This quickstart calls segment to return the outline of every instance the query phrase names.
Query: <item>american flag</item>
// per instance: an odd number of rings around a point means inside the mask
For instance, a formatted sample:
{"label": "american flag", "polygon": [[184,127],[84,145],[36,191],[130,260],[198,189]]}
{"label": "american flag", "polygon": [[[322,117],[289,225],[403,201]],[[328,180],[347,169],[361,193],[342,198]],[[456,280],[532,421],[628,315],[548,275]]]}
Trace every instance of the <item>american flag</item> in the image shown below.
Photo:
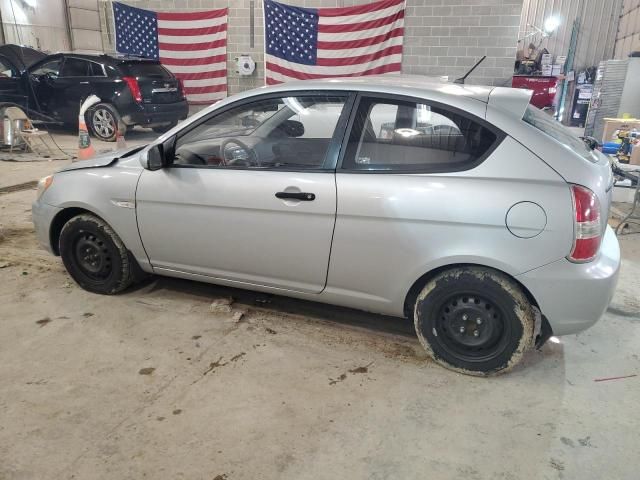
{"label": "american flag", "polygon": [[157,12],[129,6],[119,2],[113,2],[114,18],[116,38],[116,52],[140,56],[152,59],[157,59],[183,82],[188,101],[193,104],[208,104],[225,97],[227,93],[226,51],[227,37],[227,9],[180,13],[176,12]]}
{"label": "american flag", "polygon": [[269,0],[264,1],[266,42],[265,40],[266,84],[276,84],[295,79],[312,79],[349,76],[357,76],[401,72],[405,4],[405,0],[384,0],[359,6],[336,8],[322,8],[318,9],[295,7]]}

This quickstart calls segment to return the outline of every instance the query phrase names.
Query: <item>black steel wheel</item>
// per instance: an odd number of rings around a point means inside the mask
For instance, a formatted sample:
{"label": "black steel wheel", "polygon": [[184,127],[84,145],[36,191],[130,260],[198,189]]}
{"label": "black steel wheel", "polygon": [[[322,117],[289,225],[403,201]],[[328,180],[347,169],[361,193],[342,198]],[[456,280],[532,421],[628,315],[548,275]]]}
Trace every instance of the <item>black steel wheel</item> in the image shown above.
{"label": "black steel wheel", "polygon": [[429,354],[438,362],[449,368],[466,374],[483,375],[506,371],[519,362],[526,351],[533,347],[535,314],[528,300],[518,285],[505,275],[494,270],[477,267],[462,267],[442,272],[428,282],[418,296],[414,311],[414,322],[419,339]]}
{"label": "black steel wheel", "polygon": [[133,281],[133,265],[129,254],[121,240],[108,224],[99,218],[89,214],[82,214],[71,219],[63,226],[59,240],[59,250],[64,264],[68,272],[81,287],[92,292],[104,294],[111,294],[119,292],[128,287]]}

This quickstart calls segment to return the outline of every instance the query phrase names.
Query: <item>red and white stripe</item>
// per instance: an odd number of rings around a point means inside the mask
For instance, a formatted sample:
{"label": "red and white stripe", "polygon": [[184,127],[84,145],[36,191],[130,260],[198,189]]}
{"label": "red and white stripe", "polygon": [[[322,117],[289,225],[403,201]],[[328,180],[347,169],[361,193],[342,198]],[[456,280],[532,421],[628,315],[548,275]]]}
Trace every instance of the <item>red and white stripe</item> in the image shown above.
{"label": "red and white stripe", "polygon": [[183,13],[165,12],[157,12],[160,62],[182,80],[188,101],[192,104],[209,104],[227,96],[227,70],[226,57],[227,35],[227,8],[215,10]]}
{"label": "red and white stripe", "polygon": [[360,6],[337,8],[318,8],[318,40],[316,65],[305,65],[285,60],[265,52],[266,72],[265,79],[267,84],[275,84],[298,79],[312,79],[361,76],[388,73],[399,73],[401,68],[404,26],[405,0],[384,0]]}

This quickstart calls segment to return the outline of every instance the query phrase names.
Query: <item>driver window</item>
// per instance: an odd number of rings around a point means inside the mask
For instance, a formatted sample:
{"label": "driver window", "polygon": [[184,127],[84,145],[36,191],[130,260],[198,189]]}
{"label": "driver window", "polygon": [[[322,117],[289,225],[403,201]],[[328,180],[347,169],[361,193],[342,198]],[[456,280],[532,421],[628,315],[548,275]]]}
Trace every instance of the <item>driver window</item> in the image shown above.
{"label": "driver window", "polygon": [[48,74],[54,77],[58,77],[61,63],[61,59],[58,59],[51,61],[44,64],[39,67],[31,72],[32,76],[33,75],[39,76]]}
{"label": "driver window", "polygon": [[301,96],[266,99],[237,107],[210,118],[177,139],[173,164],[178,165],[243,168],[321,169],[338,121],[346,100],[346,96],[334,95],[318,96]]}

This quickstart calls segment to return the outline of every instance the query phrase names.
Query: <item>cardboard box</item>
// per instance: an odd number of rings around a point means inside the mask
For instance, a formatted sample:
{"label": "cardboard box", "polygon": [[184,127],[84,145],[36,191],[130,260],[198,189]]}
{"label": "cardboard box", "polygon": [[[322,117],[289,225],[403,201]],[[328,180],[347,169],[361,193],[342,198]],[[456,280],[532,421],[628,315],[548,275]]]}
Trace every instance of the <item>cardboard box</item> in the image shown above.
{"label": "cardboard box", "polygon": [[542,65],[541,70],[542,75],[545,76],[551,76],[552,74],[552,65]]}
{"label": "cardboard box", "polygon": [[617,137],[614,138],[614,134],[616,130],[621,129],[626,129],[631,130],[634,128],[640,132],[640,119],[633,119],[611,118],[604,118],[604,128],[603,132],[602,143],[609,142],[617,140]]}
{"label": "cardboard box", "polygon": [[562,69],[562,65],[553,65],[552,68],[552,74],[553,76],[557,76],[561,74]]}
{"label": "cardboard box", "polygon": [[630,158],[630,162],[629,163],[633,165],[639,165],[640,167],[640,144],[638,144],[633,147]]}
{"label": "cardboard box", "polygon": [[541,65],[551,65],[553,62],[553,55],[551,54],[543,54],[541,60]]}
{"label": "cardboard box", "polygon": [[554,62],[558,65],[564,66],[565,62],[566,64],[566,59],[567,57],[563,55],[560,55],[556,57],[556,62]]}

